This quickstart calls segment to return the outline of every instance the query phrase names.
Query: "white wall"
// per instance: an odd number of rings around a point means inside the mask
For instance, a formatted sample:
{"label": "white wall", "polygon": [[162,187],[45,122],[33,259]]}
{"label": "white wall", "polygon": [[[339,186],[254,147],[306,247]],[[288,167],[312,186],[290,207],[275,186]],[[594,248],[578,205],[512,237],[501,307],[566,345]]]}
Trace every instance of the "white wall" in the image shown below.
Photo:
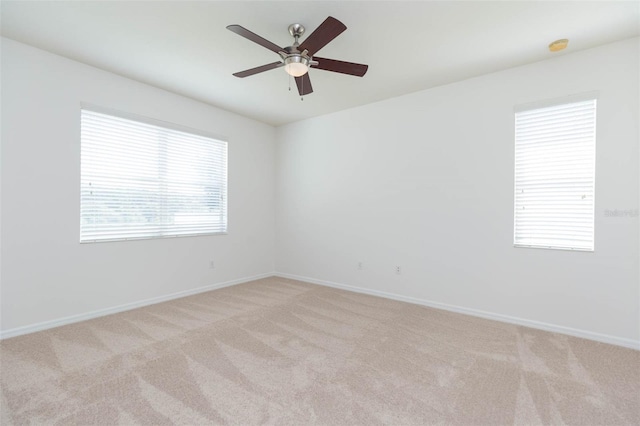
{"label": "white wall", "polygon": [[[350,286],[509,317],[520,322],[541,322],[561,330],[636,346],[640,338],[638,217],[605,218],[605,209],[638,209],[639,164],[638,39],[633,39],[528,65],[281,127],[277,134],[276,172],[277,272],[293,276]],[[595,245],[594,253],[513,248],[514,105],[598,90]],[[394,265],[401,265],[401,276],[394,273]],[[363,271],[356,270],[358,261],[363,261]]]}
{"label": "white wall", "polygon": [[[239,280],[273,271],[274,226],[274,128],[210,106],[6,39],[2,39],[2,173],[1,304],[2,332],[22,327],[233,280]],[[79,244],[80,135],[79,118],[81,102],[146,116],[224,136],[229,143],[229,235],[89,244]],[[216,269],[208,269],[210,259],[215,259]]]}
{"label": "white wall", "polygon": [[[1,214],[0,332],[208,286],[271,273],[277,252],[277,271],[299,277],[354,286],[364,291],[374,291],[570,328],[623,341],[640,341],[640,259],[638,218],[607,218],[605,209],[638,209],[639,179],[638,39],[629,40],[282,127],[276,131],[272,127],[6,39],[1,39]],[[179,124],[226,137],[229,142],[229,235],[79,245],[79,109],[81,101]],[[599,90],[596,195],[596,252],[582,253],[513,248],[513,105]],[[208,269],[209,259],[216,259],[216,270]],[[394,274],[396,264],[402,267],[402,275]],[[278,237],[275,247],[274,221]]]}

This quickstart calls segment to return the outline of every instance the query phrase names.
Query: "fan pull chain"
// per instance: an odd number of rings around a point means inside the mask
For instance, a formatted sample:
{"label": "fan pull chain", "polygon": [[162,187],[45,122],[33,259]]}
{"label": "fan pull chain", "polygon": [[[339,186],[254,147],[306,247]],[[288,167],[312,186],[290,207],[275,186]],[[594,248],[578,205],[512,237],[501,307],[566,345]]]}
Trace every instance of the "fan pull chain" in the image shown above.
{"label": "fan pull chain", "polygon": [[288,90],[291,91],[291,75],[287,73],[288,77],[289,86]]}

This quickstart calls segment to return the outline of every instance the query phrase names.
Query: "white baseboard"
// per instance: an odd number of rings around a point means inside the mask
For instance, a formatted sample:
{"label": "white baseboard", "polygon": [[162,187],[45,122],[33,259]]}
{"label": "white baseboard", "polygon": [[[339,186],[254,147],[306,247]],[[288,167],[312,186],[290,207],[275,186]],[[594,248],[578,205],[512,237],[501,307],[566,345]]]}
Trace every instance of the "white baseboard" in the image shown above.
{"label": "white baseboard", "polygon": [[89,312],[34,324],[0,331],[0,340],[40,331],[65,325],[134,309],[175,299],[186,297],[192,295],[260,279],[274,276],[274,273],[267,273],[248,277],[242,278],[214,284],[161,296],[156,297],[112,307]]}
{"label": "white baseboard", "polygon": [[360,293],[391,299],[459,313],[538,329],[572,336],[639,350],[640,350],[640,341],[608,335],[562,326],[500,314],[437,302],[380,291],[374,290],[291,274],[276,272],[276,276],[345,290]]}

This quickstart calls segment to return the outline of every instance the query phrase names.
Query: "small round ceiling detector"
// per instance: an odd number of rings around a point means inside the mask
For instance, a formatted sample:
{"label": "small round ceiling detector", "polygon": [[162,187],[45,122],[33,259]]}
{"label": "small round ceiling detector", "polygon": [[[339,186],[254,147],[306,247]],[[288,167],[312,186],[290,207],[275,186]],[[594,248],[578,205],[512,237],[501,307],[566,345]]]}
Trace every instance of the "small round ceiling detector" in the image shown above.
{"label": "small round ceiling detector", "polygon": [[549,45],[549,49],[551,52],[555,52],[560,51],[566,48],[568,44],[569,40],[567,39],[561,39],[554,41],[550,44]]}

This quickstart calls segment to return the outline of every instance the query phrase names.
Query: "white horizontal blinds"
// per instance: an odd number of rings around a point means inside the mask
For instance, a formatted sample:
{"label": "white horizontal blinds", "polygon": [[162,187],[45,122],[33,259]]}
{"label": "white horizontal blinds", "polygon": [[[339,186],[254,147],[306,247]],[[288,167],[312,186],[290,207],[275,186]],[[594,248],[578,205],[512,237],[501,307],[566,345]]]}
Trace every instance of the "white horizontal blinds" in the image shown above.
{"label": "white horizontal blinds", "polygon": [[596,99],[588,100],[517,112],[515,118],[515,224],[514,241],[516,246],[523,246],[583,250],[594,250],[594,191],[595,169]]}
{"label": "white horizontal blinds", "polygon": [[214,139],[93,111],[81,109],[81,242],[222,233],[227,231],[227,143]]}

